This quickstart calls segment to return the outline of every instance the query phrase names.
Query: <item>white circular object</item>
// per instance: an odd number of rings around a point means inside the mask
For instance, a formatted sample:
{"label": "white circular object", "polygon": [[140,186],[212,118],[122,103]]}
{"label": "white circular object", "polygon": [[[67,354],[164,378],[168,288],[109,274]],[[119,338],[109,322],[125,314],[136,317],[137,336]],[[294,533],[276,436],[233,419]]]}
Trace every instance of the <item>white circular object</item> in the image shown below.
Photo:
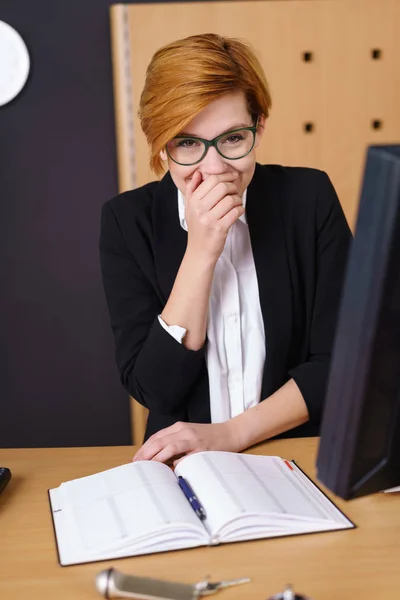
{"label": "white circular object", "polygon": [[22,89],[28,77],[30,65],[30,61],[27,48],[21,36],[13,27],[0,20],[0,106],[5,105],[18,95]]}

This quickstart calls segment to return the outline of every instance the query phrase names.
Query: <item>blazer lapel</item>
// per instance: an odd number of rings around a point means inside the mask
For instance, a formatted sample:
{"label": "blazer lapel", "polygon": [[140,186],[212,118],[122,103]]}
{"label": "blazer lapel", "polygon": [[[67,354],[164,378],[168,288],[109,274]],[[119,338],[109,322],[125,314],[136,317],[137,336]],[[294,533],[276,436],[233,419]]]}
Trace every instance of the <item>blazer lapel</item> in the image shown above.
{"label": "blazer lapel", "polygon": [[163,297],[164,303],[168,300],[178,271],[186,249],[187,241],[187,232],[180,226],[178,210],[177,189],[168,171],[160,182],[157,188],[153,209],[154,243],[154,247],[156,271],[157,277]]}
{"label": "blazer lapel", "polygon": [[262,392],[262,399],[269,395],[279,387],[279,382],[287,376],[287,357],[291,338],[292,320],[292,300],[290,276],[282,214],[282,199],[280,198],[276,181],[277,175],[272,174],[270,167],[257,165],[255,173],[248,189],[246,207],[246,213],[258,281],[260,301],[264,324],[266,343],[266,357],[264,369]]}

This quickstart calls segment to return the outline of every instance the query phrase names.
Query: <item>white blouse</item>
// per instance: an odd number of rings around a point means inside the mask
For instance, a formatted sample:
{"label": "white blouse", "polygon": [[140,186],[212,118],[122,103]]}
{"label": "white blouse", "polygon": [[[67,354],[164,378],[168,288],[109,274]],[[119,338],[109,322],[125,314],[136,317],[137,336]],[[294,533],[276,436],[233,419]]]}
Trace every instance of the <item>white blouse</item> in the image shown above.
{"label": "white blouse", "polygon": [[[210,296],[207,327],[207,343],[206,358],[209,380],[211,419],[213,423],[226,421],[258,403],[261,399],[261,388],[266,349],[264,328],[259,296],[258,285],[249,232],[245,213],[230,228],[223,251],[218,260],[215,268]],[[177,325],[169,326],[158,316],[161,324],[180,344],[187,330]],[[185,216],[185,200],[183,195],[178,189],[178,206],[180,225],[187,231]],[[243,195],[243,205],[246,206],[247,189]]]}

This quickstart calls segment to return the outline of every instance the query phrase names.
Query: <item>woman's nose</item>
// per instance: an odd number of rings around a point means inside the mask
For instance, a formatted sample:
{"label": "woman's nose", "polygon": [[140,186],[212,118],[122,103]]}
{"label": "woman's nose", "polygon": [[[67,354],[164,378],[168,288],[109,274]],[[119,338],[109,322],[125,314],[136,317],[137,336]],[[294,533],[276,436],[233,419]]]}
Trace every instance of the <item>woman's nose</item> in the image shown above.
{"label": "woman's nose", "polygon": [[226,171],[226,162],[224,158],[218,153],[215,147],[210,147],[206,155],[203,159],[199,165],[199,170],[203,176],[203,180],[210,175],[220,174]]}

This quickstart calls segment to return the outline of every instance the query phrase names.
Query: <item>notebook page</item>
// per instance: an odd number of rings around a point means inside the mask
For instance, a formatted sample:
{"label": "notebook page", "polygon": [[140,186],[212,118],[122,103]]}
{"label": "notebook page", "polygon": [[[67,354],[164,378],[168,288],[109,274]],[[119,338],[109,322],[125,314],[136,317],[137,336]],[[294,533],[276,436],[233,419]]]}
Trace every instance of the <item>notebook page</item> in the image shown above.
{"label": "notebook page", "polygon": [[157,539],[165,543],[178,536],[183,542],[193,540],[203,541],[208,538],[206,531],[183,495],[172,471],[160,462],[142,461],[125,465],[87,477],[64,483],[58,488],[57,509],[63,511],[61,536],[69,538],[69,545],[79,555],[103,554],[108,551],[136,547],[137,549],[157,546]]}
{"label": "notebook page", "polygon": [[203,452],[186,457],[176,468],[175,473],[186,478],[195,490],[207,513],[207,524],[214,536],[220,535],[222,528],[227,533],[234,529],[226,526],[234,522],[236,527],[240,527],[240,521],[246,522],[247,528],[269,529],[270,534],[287,534],[289,530],[312,530],[315,523],[318,528],[328,528],[344,519],[343,526],[351,526],[350,522],[333,505],[302,473],[289,462],[277,457],[247,455],[224,452]]}
{"label": "notebook page", "polygon": [[203,541],[199,541],[196,536],[190,535],[186,528],[181,531],[178,527],[174,530],[172,536],[171,531],[159,532],[156,536],[151,536],[147,539],[145,544],[142,542],[134,543],[121,549],[98,550],[94,552],[89,552],[76,544],[76,539],[71,536],[71,530],[66,513],[58,508],[59,504],[58,500],[59,488],[49,490],[49,495],[53,512],[53,519],[59,557],[59,561],[62,566],[84,563],[93,562],[101,560],[113,559],[153,553],[164,551],[208,545],[208,537]]}

